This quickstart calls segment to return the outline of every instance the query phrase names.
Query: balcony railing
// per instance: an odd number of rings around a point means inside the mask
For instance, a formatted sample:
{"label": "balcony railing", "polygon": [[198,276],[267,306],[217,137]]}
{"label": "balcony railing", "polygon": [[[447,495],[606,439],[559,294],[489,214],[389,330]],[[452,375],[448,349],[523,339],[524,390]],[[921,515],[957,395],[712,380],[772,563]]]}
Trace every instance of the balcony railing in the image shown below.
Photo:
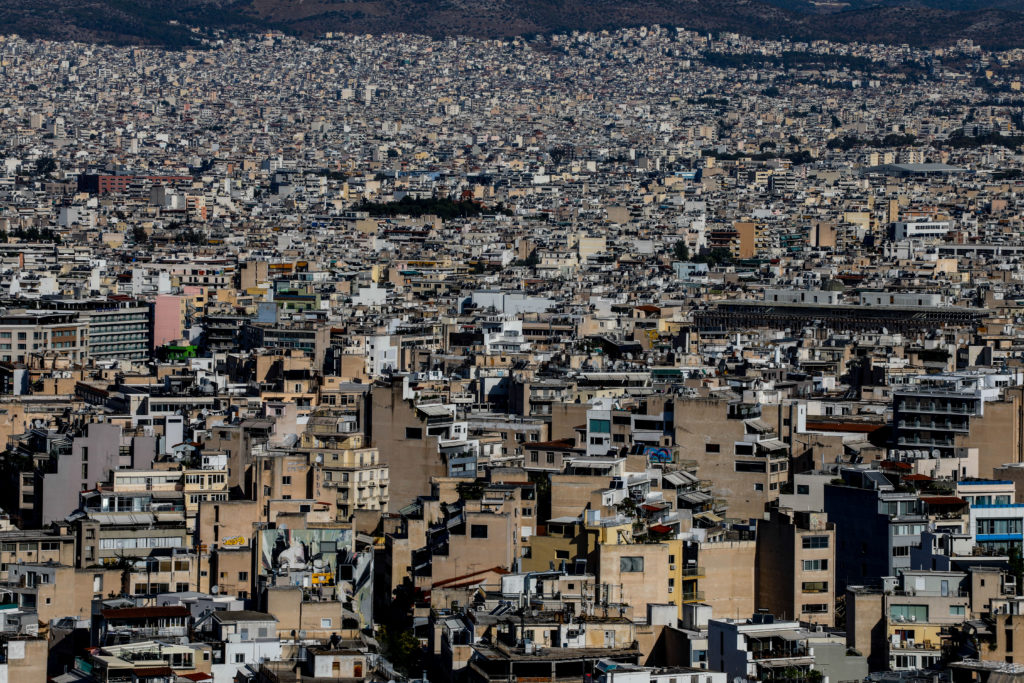
{"label": "balcony railing", "polygon": [[804,647],[795,647],[793,648],[769,648],[751,652],[752,657],[754,660],[799,658],[808,656],[808,649]]}

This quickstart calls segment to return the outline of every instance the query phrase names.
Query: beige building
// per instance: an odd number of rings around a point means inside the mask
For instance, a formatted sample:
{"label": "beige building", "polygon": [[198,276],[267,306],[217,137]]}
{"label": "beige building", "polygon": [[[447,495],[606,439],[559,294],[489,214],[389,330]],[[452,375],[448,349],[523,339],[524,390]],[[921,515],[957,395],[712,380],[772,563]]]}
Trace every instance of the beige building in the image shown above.
{"label": "beige building", "polygon": [[835,527],[828,522],[825,513],[811,512],[796,512],[774,509],[768,519],[758,520],[755,586],[757,609],[764,609],[781,618],[830,626],[834,625],[835,601]]}
{"label": "beige building", "polygon": [[[700,596],[703,602],[711,606],[713,615],[723,618],[738,619],[755,612],[755,594],[756,540],[732,540],[725,538],[711,540],[697,543],[695,561],[697,565],[704,567],[705,575],[699,581]],[[691,559],[689,551],[686,558]]]}
{"label": "beige building", "polygon": [[322,471],[320,479],[324,491],[317,499],[322,500],[332,499],[335,503],[337,521],[348,521],[356,510],[387,511],[390,498],[389,469],[380,462],[380,455],[378,449],[368,446],[365,435],[358,431],[358,425],[355,416],[319,413],[311,417],[296,450],[307,454],[309,462],[318,464]]}
{"label": "beige building", "polygon": [[768,502],[778,499],[781,487],[789,479],[790,447],[779,439],[770,424],[758,418],[745,419],[734,411],[727,400],[716,398],[677,400],[674,413],[675,440],[679,461],[696,461],[700,479],[710,481],[715,497],[728,500],[728,516],[741,519],[761,517]]}
{"label": "beige building", "polygon": [[75,361],[84,360],[88,354],[89,324],[80,320],[78,314],[74,312],[23,311],[6,313],[0,317],[0,361],[27,363],[31,354],[52,351],[57,352]]}

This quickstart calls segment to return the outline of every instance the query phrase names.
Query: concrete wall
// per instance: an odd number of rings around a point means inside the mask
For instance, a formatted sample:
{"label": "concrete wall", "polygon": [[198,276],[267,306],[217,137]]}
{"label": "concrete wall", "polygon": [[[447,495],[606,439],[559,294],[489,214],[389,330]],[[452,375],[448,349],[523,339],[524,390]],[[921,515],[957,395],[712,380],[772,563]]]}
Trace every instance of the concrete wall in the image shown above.
{"label": "concrete wall", "polygon": [[[631,544],[617,545],[603,544],[597,550],[598,593],[601,601],[601,590],[607,590],[609,603],[621,602],[625,608],[622,616],[637,621],[646,620],[648,603],[661,604],[680,601],[682,585],[675,585],[673,593],[669,593],[669,546],[665,544]],[[637,558],[643,558],[643,571],[622,571],[625,567],[622,558]]]}
{"label": "concrete wall", "polygon": [[[56,457],[57,472],[47,472],[43,478],[42,496],[36,495],[42,506],[41,519],[43,526],[65,518],[79,507],[79,491],[85,488],[92,488],[100,481],[107,481],[110,471],[118,468],[121,462],[119,453],[121,434],[120,426],[107,423],[88,424],[86,436],[74,439],[71,454]],[[151,456],[148,463],[143,463],[138,469],[147,469],[153,460]]]}
{"label": "concrete wall", "polygon": [[698,564],[706,568],[707,576],[699,582],[699,589],[705,594],[704,602],[712,607],[714,618],[748,618],[755,610],[755,571],[756,541],[731,541],[701,544],[698,554]]}
{"label": "concrete wall", "polygon": [[[390,510],[398,510],[414,501],[416,497],[430,494],[430,478],[434,476],[445,476],[447,472],[438,451],[436,438],[426,436],[426,424],[420,420],[411,402],[401,398],[401,385],[394,387],[374,387],[370,396],[370,433],[372,444],[379,449],[381,463],[389,467],[390,485]],[[406,427],[422,428],[422,438],[406,438]]]}

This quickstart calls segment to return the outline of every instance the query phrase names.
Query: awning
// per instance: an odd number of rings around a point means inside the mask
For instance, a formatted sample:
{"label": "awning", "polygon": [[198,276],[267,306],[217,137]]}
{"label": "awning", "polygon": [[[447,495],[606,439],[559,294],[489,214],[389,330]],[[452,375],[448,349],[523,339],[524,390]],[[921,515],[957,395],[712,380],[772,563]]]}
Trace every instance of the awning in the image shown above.
{"label": "awning", "polygon": [[676,471],[665,474],[663,478],[677,485],[682,485],[696,483],[699,479],[693,474],[686,471]]}
{"label": "awning", "polygon": [[757,418],[744,420],[745,425],[751,428],[755,433],[769,433],[774,431],[774,428],[766,422]]}
{"label": "awning", "polygon": [[966,505],[966,501],[964,499],[954,496],[937,496],[933,497],[922,497],[921,500],[930,505],[957,505],[961,506]]}
{"label": "awning", "polygon": [[705,511],[694,515],[694,518],[702,519],[716,523],[723,521],[723,518],[718,516],[714,513],[709,511]]}
{"label": "awning", "polygon": [[789,446],[779,439],[766,439],[756,442],[758,447],[758,448],[769,451],[788,450]]}
{"label": "awning", "polygon": [[450,407],[442,404],[430,404],[426,405],[418,405],[417,410],[430,417],[451,417],[453,413]]}
{"label": "awning", "polygon": [[711,495],[701,491],[687,491],[689,492],[680,493],[678,497],[679,500],[690,504],[698,504],[707,502],[713,499]]}

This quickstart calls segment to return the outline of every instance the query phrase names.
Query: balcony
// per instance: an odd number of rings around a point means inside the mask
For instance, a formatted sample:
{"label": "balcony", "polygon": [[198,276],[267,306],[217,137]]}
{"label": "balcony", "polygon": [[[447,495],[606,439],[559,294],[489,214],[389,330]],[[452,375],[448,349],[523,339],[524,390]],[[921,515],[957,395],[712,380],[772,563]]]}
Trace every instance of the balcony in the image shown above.
{"label": "balcony", "polygon": [[963,415],[972,415],[976,412],[973,407],[940,403],[916,403],[906,402],[898,407],[898,412],[905,413],[940,414]]}
{"label": "balcony", "polygon": [[687,566],[682,569],[682,577],[701,577],[706,576],[705,567]]}
{"label": "balcony", "polygon": [[955,444],[952,439],[929,439],[916,437],[904,437],[900,436],[897,440],[898,445],[903,446],[947,447],[951,447]]}
{"label": "balcony", "polygon": [[774,647],[751,651],[750,653],[753,660],[758,661],[784,659],[797,659],[810,657],[809,650],[805,647],[800,646],[791,648],[785,647]]}
{"label": "balcony", "polygon": [[899,429],[904,430],[912,429],[917,430],[940,431],[948,431],[961,432],[965,433],[969,431],[969,425],[965,422],[940,421],[934,420],[930,421],[910,420],[900,420],[897,425]]}
{"label": "balcony", "polygon": [[177,637],[183,637],[188,635],[188,628],[185,626],[169,627],[138,627],[120,626],[107,629],[107,634],[108,640],[115,641],[121,639],[132,640],[140,638]]}
{"label": "balcony", "polygon": [[942,643],[926,640],[922,642],[918,642],[913,640],[908,639],[890,643],[890,654],[894,654],[901,651],[918,652],[926,651],[939,652],[942,650]]}
{"label": "balcony", "polygon": [[682,593],[682,598],[683,602],[703,602],[705,598],[704,591],[691,591]]}

